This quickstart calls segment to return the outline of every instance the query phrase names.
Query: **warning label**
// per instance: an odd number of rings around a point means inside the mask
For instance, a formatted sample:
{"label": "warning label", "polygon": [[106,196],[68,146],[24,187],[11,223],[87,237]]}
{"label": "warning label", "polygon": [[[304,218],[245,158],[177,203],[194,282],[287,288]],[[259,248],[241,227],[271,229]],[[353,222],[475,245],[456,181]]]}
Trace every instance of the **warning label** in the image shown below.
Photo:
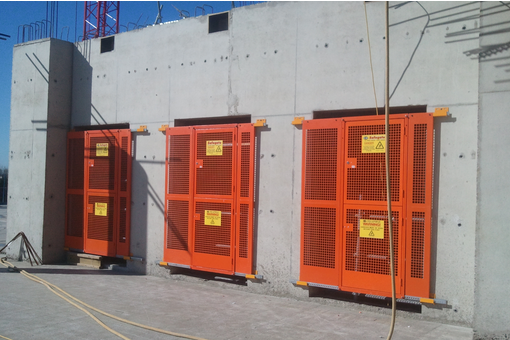
{"label": "warning label", "polygon": [[219,141],[206,141],[206,155],[209,156],[221,156],[223,152],[223,141],[221,140]]}
{"label": "warning label", "polygon": [[205,210],[204,219],[204,223],[205,225],[216,226],[221,226],[221,211],[217,211]]}
{"label": "warning label", "polygon": [[96,202],[95,205],[95,215],[102,216],[107,216],[107,203],[100,203]]}
{"label": "warning label", "polygon": [[363,135],[362,138],[362,153],[385,153],[386,147],[386,136],[387,135],[384,134],[380,135]]}
{"label": "warning label", "polygon": [[96,146],[96,156],[100,157],[101,156],[108,156],[108,143],[97,143]]}
{"label": "warning label", "polygon": [[370,238],[383,239],[384,239],[384,221],[380,220],[371,220],[361,219],[359,224],[360,230],[360,237]]}

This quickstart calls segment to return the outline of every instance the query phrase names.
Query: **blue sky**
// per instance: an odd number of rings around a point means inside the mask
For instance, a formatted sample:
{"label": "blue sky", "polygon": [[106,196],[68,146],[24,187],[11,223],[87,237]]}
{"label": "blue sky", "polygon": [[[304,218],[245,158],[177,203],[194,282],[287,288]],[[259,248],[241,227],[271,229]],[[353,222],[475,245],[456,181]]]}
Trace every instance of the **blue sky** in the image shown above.
{"label": "blue sky", "polygon": [[[11,82],[12,74],[12,50],[18,39],[18,26],[32,23],[46,19],[47,1],[0,1],[0,33],[11,36],[5,40],[0,40],[0,168],[8,167],[10,115]],[[83,35],[83,22],[84,2],[58,1],[58,37],[74,42],[79,37]],[[157,7],[157,1],[120,1],[120,25],[129,26],[131,30],[134,23],[145,25],[154,23],[158,12]],[[195,12],[199,15],[203,11],[196,6],[204,7],[208,15],[211,10],[207,5],[212,7],[214,13],[230,10],[232,1],[163,1],[159,3],[163,6],[162,12],[163,22],[177,20],[179,19],[179,13],[173,6],[186,11],[194,16]],[[127,28],[121,26],[120,31],[124,32]],[[241,2],[236,1],[236,6]]]}

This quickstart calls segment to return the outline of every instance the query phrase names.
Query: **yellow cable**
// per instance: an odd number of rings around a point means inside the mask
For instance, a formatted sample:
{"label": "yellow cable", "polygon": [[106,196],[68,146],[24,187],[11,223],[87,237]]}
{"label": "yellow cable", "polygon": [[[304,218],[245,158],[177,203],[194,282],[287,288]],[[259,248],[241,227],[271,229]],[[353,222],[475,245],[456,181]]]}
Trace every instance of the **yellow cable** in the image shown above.
{"label": "yellow cable", "polygon": [[369,55],[371,71],[373,89],[374,93],[375,103],[376,115],[378,115],[378,105],[377,101],[375,83],[373,67],[372,60],[371,47],[369,33],[368,17],[367,14],[366,2],[365,1],[363,2],[364,6],[365,15],[367,34],[367,39],[369,51]]}
{"label": "yellow cable", "polygon": [[[105,312],[89,305],[66,292],[57,286],[46,281],[38,277],[23,270],[19,270],[23,275],[32,280],[45,285],[45,286],[50,287],[53,292],[72,304],[76,305],[72,302],[53,291],[57,290],[61,292],[77,302],[90,309],[104,315],[122,322],[135,326],[149,330],[173,336],[194,340],[206,340],[206,339],[164,330],[130,321],[113,315]],[[3,259],[1,261],[3,265],[7,267],[5,264],[6,263],[13,267],[15,267],[11,264]],[[123,336],[117,333],[113,333],[121,337]],[[82,308],[79,305],[78,308]],[[90,312],[84,310],[88,313]],[[93,315],[91,317],[95,318]]]}
{"label": "yellow cable", "polygon": [[12,340],[12,339],[5,337],[1,335],[0,334],[0,338],[8,340]]}

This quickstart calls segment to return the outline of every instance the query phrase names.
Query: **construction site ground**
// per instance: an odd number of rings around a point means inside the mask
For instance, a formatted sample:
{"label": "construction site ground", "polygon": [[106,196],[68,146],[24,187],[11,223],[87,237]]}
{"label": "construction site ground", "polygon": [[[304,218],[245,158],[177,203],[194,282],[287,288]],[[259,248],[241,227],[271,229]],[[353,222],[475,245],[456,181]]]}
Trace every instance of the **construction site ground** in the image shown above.
{"label": "construction site ground", "polygon": [[[296,340],[343,339],[386,339],[391,319],[388,314],[342,307],[336,304],[320,303],[289,298],[255,294],[205,282],[190,282],[151,276],[130,274],[121,269],[94,269],[72,265],[46,265],[30,267],[30,263],[9,261],[14,265],[59,287],[87,304],[119,317],[149,326],[211,340],[239,339],[292,339]],[[119,337],[107,331],[86,314],[51,292],[48,288],[25,277],[17,271],[0,266],[0,335],[13,340],[30,339],[119,339]],[[398,315],[393,339],[449,339],[453,340],[472,339],[474,334],[470,328],[427,321]],[[181,339],[176,337],[147,330],[109,318],[98,313],[91,312],[108,326],[130,339]],[[3,210],[0,215],[0,229],[6,225]]]}

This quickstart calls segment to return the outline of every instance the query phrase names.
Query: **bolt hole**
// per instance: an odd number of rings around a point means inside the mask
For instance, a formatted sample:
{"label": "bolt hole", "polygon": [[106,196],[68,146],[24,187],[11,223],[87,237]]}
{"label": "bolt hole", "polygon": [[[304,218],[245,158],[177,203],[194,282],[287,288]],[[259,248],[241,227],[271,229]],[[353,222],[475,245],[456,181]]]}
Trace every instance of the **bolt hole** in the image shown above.
{"label": "bolt hole", "polygon": [[272,210],[270,210],[270,213],[274,213],[274,211]]}
{"label": "bolt hole", "polygon": [[458,227],[461,227],[462,226],[461,223],[458,223]]}
{"label": "bolt hole", "polygon": [[278,51],[276,50],[275,49],[274,54],[277,54]]}
{"label": "bolt hole", "polygon": [[363,41],[363,39],[360,39],[359,42],[362,43]]}
{"label": "bolt hole", "polygon": [[271,157],[274,158],[275,156],[275,154],[271,154]]}
{"label": "bolt hole", "polygon": [[327,47],[329,46],[327,42],[325,45],[325,48],[329,48]]}

